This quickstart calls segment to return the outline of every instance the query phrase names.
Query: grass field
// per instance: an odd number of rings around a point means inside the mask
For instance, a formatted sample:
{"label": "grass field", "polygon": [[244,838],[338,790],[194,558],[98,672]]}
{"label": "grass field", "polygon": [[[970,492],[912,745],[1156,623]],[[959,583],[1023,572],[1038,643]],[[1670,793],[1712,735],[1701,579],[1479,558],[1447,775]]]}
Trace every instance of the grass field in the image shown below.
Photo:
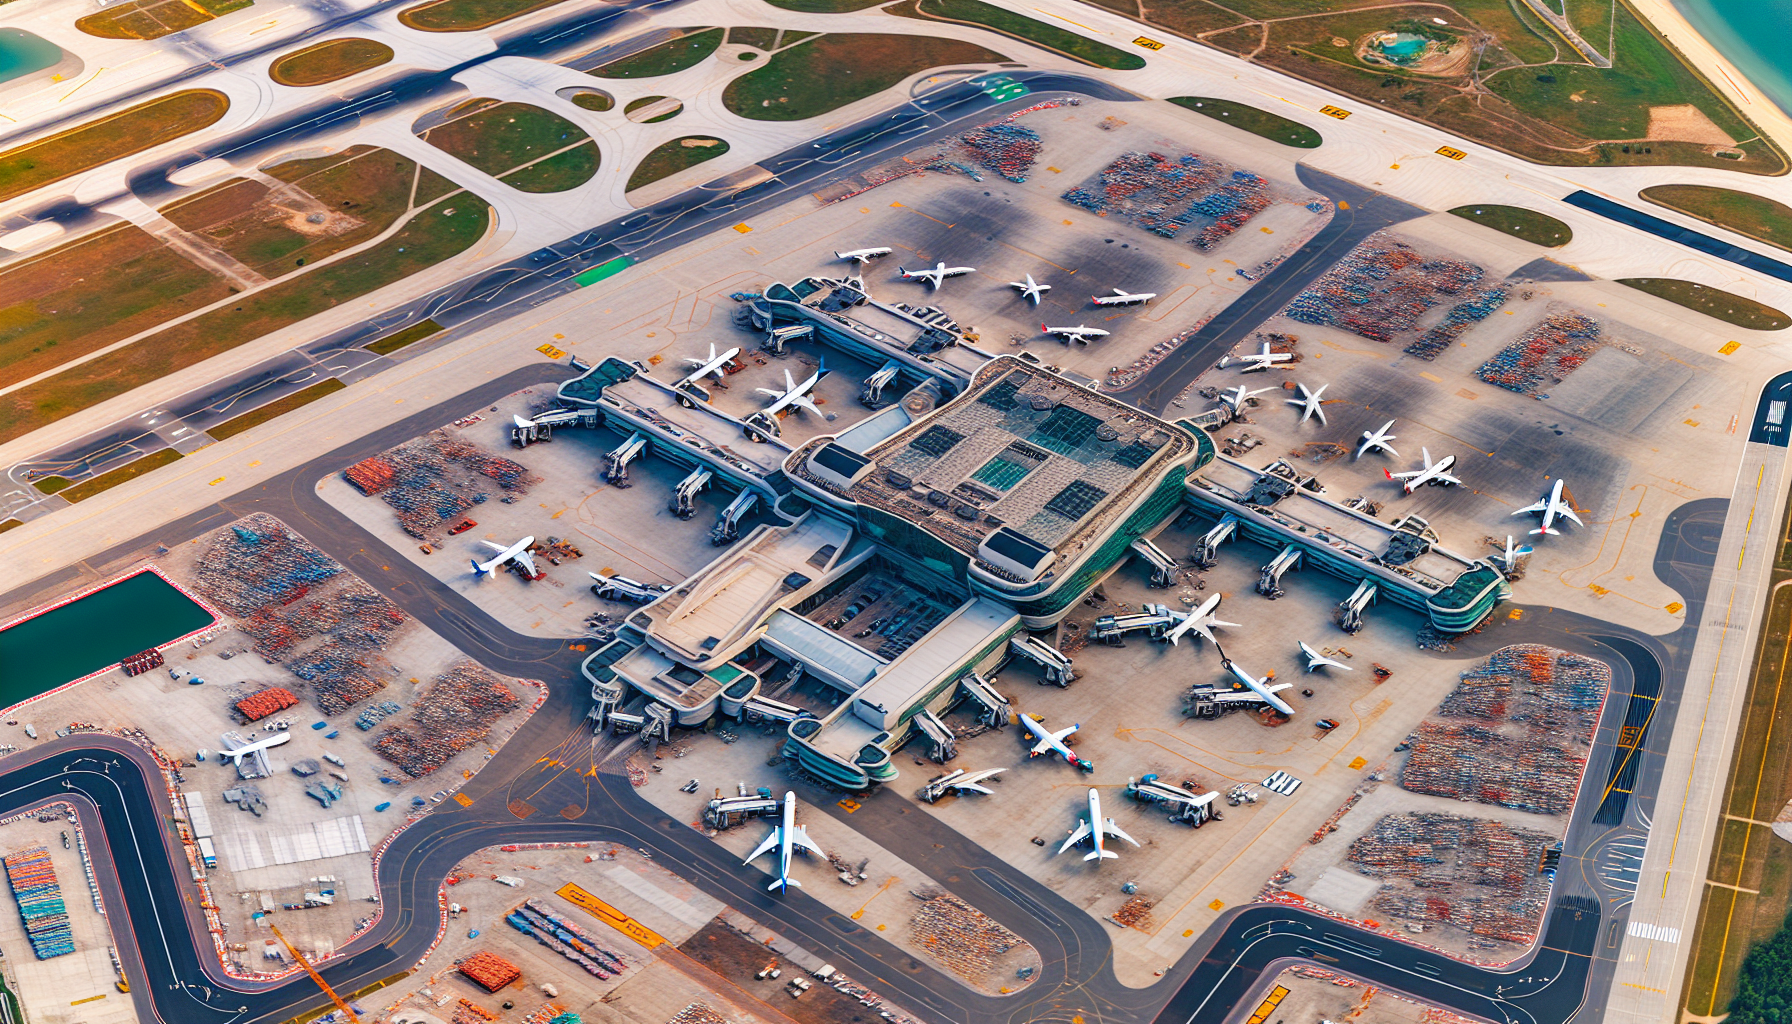
{"label": "grass field", "polygon": [[1317,148],[1324,140],[1319,132],[1303,124],[1252,106],[1232,101],[1207,97],[1172,97],[1169,102],[1281,144],[1299,148]]}
{"label": "grass field", "polygon": [[[638,97],[624,106],[624,115],[631,115],[650,106],[664,101],[668,97],[660,96]],[[679,115],[683,110],[683,105],[680,103],[665,112],[639,120],[638,123],[649,124],[663,122]],[[631,121],[638,120],[630,116]]]}
{"label": "grass field", "polygon": [[1522,208],[1488,204],[1462,206],[1448,211],[1452,214],[1534,244],[1549,247],[1560,247],[1572,240],[1572,229],[1565,223],[1548,215]]}
{"label": "grass field", "polygon": [[591,179],[600,166],[601,158],[596,142],[588,141],[527,165],[503,176],[500,180],[512,187],[529,193],[550,193],[566,191],[576,187]]}
{"label": "grass field", "polygon": [[60,495],[71,503],[81,501],[179,460],[183,455],[171,448],[166,448],[110,471],[77,483],[60,490]]}
{"label": "grass field", "polygon": [[8,440],[130,390],[397,281],[458,254],[477,242],[487,230],[491,212],[484,202],[469,194],[456,194],[419,213],[409,224],[376,246],[339,261],[242,296],[241,301],[161,331],[103,359],[91,361],[0,396],[0,437]]}
{"label": "grass field", "polygon": [[365,349],[380,355],[387,355],[445,329],[431,318],[363,346]]}
{"label": "grass field", "polygon": [[1620,283],[1742,328],[1761,331],[1780,330],[1792,325],[1792,318],[1782,311],[1749,298],[1736,295],[1724,290],[1683,280],[1659,278],[1619,279]]}
{"label": "grass field", "polygon": [[773,54],[765,65],[728,83],[722,100],[729,111],[752,120],[791,121],[817,116],[896,85],[910,75],[936,67],[1004,62],[1007,57],[972,43],[951,39],[900,35],[835,33],[821,35]]}
{"label": "grass field", "polygon": [[[730,147],[725,141],[704,136],[693,136],[669,141],[651,151],[633,171],[626,186],[626,190],[632,190],[727,153]],[[714,143],[709,145],[686,145],[687,142],[702,143]]]}
{"label": "grass field", "polygon": [[725,30],[721,28],[686,28],[684,36],[651,47],[600,66],[588,72],[591,76],[607,79],[630,79],[663,76],[693,67],[714,53],[723,41]]}
{"label": "grass field", "polygon": [[23,521],[16,519],[9,519],[0,523],[0,534],[24,525]]}
{"label": "grass field", "polygon": [[270,66],[269,75],[277,83],[297,87],[310,87],[338,80],[390,62],[395,52],[383,42],[360,38],[342,38],[319,43],[294,52],[278,59]]}
{"label": "grass field", "polygon": [[347,385],[334,378],[330,378],[209,428],[205,432],[218,441],[224,440],[333,393],[345,389]]}
{"label": "grass field", "polygon": [[230,102],[224,94],[210,89],[191,89],[168,94],[48,137],[0,152],[0,202],[119,158],[134,154],[213,124],[225,114]]}
{"label": "grass field", "polygon": [[[479,99],[462,104],[447,123],[424,131],[422,137],[437,148],[491,175],[502,178],[542,158],[589,141],[589,136],[575,124],[545,109],[528,104]],[[554,188],[533,188],[529,191],[559,191],[579,185],[597,171],[597,151],[592,145],[587,158],[573,158],[535,174],[522,176],[522,182],[538,185],[553,184]],[[587,168],[584,178],[572,179],[579,167]]]}
{"label": "grass field", "polygon": [[0,270],[0,384],[11,385],[182,314],[229,296],[229,286],[134,225],[112,227]]}
{"label": "grass field", "polygon": [[1792,208],[1768,198],[1741,191],[1702,185],[1662,185],[1646,188],[1639,193],[1645,200],[1779,248],[1792,250]]}
{"label": "grass field", "polygon": [[391,151],[363,145],[330,156],[285,162],[268,168],[266,173],[293,186],[276,196],[263,181],[237,178],[163,208],[161,212],[179,227],[203,237],[264,276],[275,278],[376,237],[410,209],[413,183],[418,180],[418,164]]}
{"label": "grass field", "polygon": [[779,30],[774,28],[756,27],[734,27],[727,30],[727,43],[745,45],[768,51],[774,48],[778,40]]}
{"label": "grass field", "polygon": [[[1785,173],[1786,157],[1621,0],[1567,0],[1570,18],[1583,27],[1586,38],[1615,62],[1609,70],[1589,67],[1519,0],[1440,0],[1434,3],[1376,4],[1363,0],[1182,0],[1139,6],[1131,0],[1085,0],[1353,97],[1534,161],[1555,165],[1684,165],[1721,167],[1763,174]],[[1461,61],[1432,75],[1365,63],[1356,56],[1357,42],[1404,22],[1456,37],[1451,50]],[[1652,106],[1691,103],[1739,145],[1726,156],[1708,143],[1646,140]]]}
{"label": "grass field", "polygon": [[123,39],[155,39],[203,24],[225,14],[251,6],[252,0],[129,0],[76,20],[76,27],[87,34],[102,38]]}
{"label": "grass field", "polygon": [[571,97],[571,102],[582,109],[598,112],[602,112],[612,109],[615,104],[614,97],[607,93],[599,90],[590,90],[576,93]]}
{"label": "grass field", "polygon": [[433,0],[399,12],[399,21],[412,29],[441,32],[467,31],[481,29],[564,2],[564,0]]}
{"label": "grass field", "polygon": [[977,0],[911,0],[888,9],[887,13],[924,19],[978,25],[1088,64],[1115,70],[1137,70],[1146,66],[1143,56],[1122,50],[1072,31]]}
{"label": "grass field", "polygon": [[1792,587],[1777,586],[1792,578],[1792,512],[1790,508],[1783,527],[1773,575],[1775,585],[1768,603],[1730,770],[1725,822],[1714,850],[1709,880],[1718,884],[1706,886],[1692,945],[1681,1004],[1687,1014],[1708,1017],[1724,1014],[1734,993],[1738,970],[1749,949],[1782,930],[1792,903],[1792,845],[1778,838],[1762,823],[1771,822],[1792,795],[1792,601]]}
{"label": "grass field", "polygon": [[889,2],[891,0],[765,0],[769,5],[787,10],[805,13],[848,13],[862,10]]}

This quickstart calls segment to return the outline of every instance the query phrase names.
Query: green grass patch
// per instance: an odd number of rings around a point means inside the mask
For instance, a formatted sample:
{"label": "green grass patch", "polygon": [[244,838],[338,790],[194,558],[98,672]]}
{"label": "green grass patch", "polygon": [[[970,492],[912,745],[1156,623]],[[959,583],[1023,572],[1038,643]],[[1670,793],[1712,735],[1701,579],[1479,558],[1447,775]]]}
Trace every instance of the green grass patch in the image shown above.
{"label": "green grass patch", "polygon": [[345,389],[347,385],[339,380],[331,378],[264,405],[254,410],[232,418],[207,429],[206,433],[220,441],[239,434],[335,392]]}
{"label": "green grass patch", "polygon": [[[580,128],[559,115],[534,105],[482,99],[463,104],[446,123],[423,131],[422,137],[437,148],[487,173],[500,178],[537,160],[589,140],[589,136]],[[563,189],[573,187],[590,177],[598,167],[595,146],[590,153],[586,178],[563,185]],[[570,164],[557,165],[558,181],[570,177]],[[542,179],[525,177],[524,181],[537,182]]]}
{"label": "green grass patch", "polygon": [[217,122],[229,108],[229,101],[223,93],[208,89],[190,89],[168,94],[36,141],[0,152],[0,201],[11,199],[34,189],[177,138]]}
{"label": "green grass patch", "polygon": [[1560,247],[1572,240],[1572,230],[1567,224],[1555,218],[1538,212],[1516,207],[1487,204],[1478,204],[1454,208],[1448,212],[1452,214],[1534,244],[1549,247]]}
{"label": "green grass patch", "polygon": [[722,95],[725,107],[737,115],[755,120],[792,121],[815,117],[891,87],[915,73],[943,66],[1001,63],[1008,58],[974,43],[946,38],[884,34],[834,33],[822,35],[773,54],[763,66],[730,82]]}
{"label": "green grass patch", "polygon": [[608,111],[614,107],[615,101],[611,95],[601,91],[592,90],[575,93],[571,98],[571,102],[582,109],[598,112]]}
{"label": "green grass patch", "polygon": [[582,272],[574,277],[574,282],[581,286],[589,286],[621,272],[631,266],[631,260],[627,257],[618,257],[605,263]]}
{"label": "green grass patch", "polygon": [[765,27],[732,27],[727,30],[727,43],[745,45],[768,51],[775,47],[780,29]]}
{"label": "green grass patch", "polygon": [[84,33],[98,37],[116,39],[155,39],[203,24],[225,14],[251,6],[253,0],[194,0],[193,4],[182,0],[130,0],[76,20],[76,27]]}
{"label": "green grass patch", "polygon": [[1299,148],[1317,148],[1324,140],[1318,131],[1303,124],[1259,108],[1232,101],[1207,97],[1173,97],[1169,102],[1281,144]]}
{"label": "green grass patch", "polygon": [[424,210],[393,235],[373,247],[243,296],[239,302],[167,328],[101,359],[88,362],[0,396],[0,443],[167,375],[411,275],[462,252],[483,237],[490,223],[490,208],[472,194],[456,194]]}
{"label": "green grass patch", "polygon": [[1761,331],[1780,330],[1792,325],[1792,320],[1785,312],[1751,299],[1717,288],[1683,280],[1656,278],[1618,279],[1620,283],[1742,328]]}
{"label": "green grass patch", "polygon": [[[638,98],[629,102],[624,109],[624,115],[631,115],[650,106],[661,103],[669,98],[664,96],[649,96]],[[638,120],[637,123],[649,124],[663,122],[679,115],[683,110],[683,103],[678,103],[666,112]],[[637,120],[631,116],[629,120]]]}
{"label": "green grass patch", "polygon": [[182,454],[171,448],[166,448],[118,468],[80,482],[63,490],[60,495],[70,502],[78,502],[158,469],[182,458]]}
{"label": "green grass patch", "polygon": [[[9,519],[0,523],[0,534],[24,525],[23,521],[16,519]],[[15,999],[14,1004],[15,1013],[17,1012],[16,1001]],[[12,1019],[22,1019],[16,1016]],[[9,999],[12,994],[8,993]]]}
{"label": "green grass patch", "polygon": [[1743,191],[1700,185],[1660,185],[1643,189],[1639,194],[1648,201],[1778,248],[1792,250],[1792,208],[1775,200]]}
{"label": "green grass patch", "polygon": [[414,207],[424,207],[443,197],[460,189],[459,185],[427,167],[422,167],[420,172],[413,201]]}
{"label": "green grass patch", "polygon": [[431,318],[366,345],[365,349],[380,355],[388,355],[415,342],[444,330],[445,329]]}
{"label": "green grass patch", "polygon": [[978,25],[1088,64],[1114,70],[1138,70],[1146,66],[1143,56],[1122,50],[1072,31],[977,0],[913,0],[892,8],[888,12],[910,17]]}
{"label": "green grass patch", "polygon": [[40,492],[47,495],[54,495],[72,485],[73,481],[61,476],[54,475],[34,481],[33,485]]}
{"label": "green grass patch", "polygon": [[693,136],[669,141],[657,147],[647,155],[631,174],[625,190],[632,190],[725,154],[730,148],[727,142],[707,136]]}
{"label": "green grass patch", "polygon": [[783,30],[777,43],[778,48],[786,47],[821,34],[815,31]]}
{"label": "green grass patch", "polygon": [[770,5],[782,9],[804,13],[847,13],[854,12],[889,2],[891,0],[764,0]]}
{"label": "green grass patch", "polygon": [[385,43],[363,38],[340,38],[312,45],[280,58],[269,67],[269,78],[280,84],[297,87],[310,87],[338,80],[390,62],[395,52]]}
{"label": "green grass patch", "polygon": [[591,76],[607,79],[630,79],[663,76],[693,67],[711,55],[722,43],[725,31],[721,28],[689,28],[684,30],[687,34],[600,66],[588,72]]}
{"label": "green grass patch", "polygon": [[422,31],[449,32],[478,30],[558,4],[565,0],[434,0],[400,11],[399,21],[408,27]]}
{"label": "green grass patch", "polygon": [[589,180],[600,167],[600,153],[594,141],[587,142],[533,163],[504,176],[500,180],[512,187],[529,193],[552,193],[570,190]]}

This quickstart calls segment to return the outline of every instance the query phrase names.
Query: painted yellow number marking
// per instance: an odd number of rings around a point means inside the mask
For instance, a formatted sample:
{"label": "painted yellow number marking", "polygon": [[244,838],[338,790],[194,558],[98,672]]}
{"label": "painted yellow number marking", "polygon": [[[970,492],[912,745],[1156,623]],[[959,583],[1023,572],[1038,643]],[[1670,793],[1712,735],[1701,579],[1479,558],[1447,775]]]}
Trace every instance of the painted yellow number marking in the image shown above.
{"label": "painted yellow number marking", "polygon": [[1320,107],[1320,112],[1328,116],[1341,120],[1348,118],[1351,115],[1349,111],[1330,105]]}
{"label": "painted yellow number marking", "polygon": [[567,354],[562,350],[551,344],[543,344],[535,350],[546,355],[551,359],[558,359],[563,357]]}
{"label": "painted yellow number marking", "polygon": [[1141,36],[1133,40],[1134,44],[1147,49],[1155,51],[1163,48],[1165,43]]}
{"label": "painted yellow number marking", "polygon": [[1444,146],[1439,148],[1436,152],[1453,160],[1459,161],[1465,158],[1466,153],[1448,146]]}

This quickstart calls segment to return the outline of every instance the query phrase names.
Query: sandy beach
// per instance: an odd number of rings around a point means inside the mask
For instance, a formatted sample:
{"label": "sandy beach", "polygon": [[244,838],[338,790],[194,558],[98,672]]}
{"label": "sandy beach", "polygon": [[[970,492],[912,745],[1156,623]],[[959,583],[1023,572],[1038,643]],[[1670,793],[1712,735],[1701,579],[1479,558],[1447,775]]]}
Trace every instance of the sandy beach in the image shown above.
{"label": "sandy beach", "polygon": [[1783,149],[1792,151],[1792,119],[1783,112],[1695,29],[1669,0],[1627,0],[1636,11],[1653,25],[1723,94],[1736,102],[1744,114]]}

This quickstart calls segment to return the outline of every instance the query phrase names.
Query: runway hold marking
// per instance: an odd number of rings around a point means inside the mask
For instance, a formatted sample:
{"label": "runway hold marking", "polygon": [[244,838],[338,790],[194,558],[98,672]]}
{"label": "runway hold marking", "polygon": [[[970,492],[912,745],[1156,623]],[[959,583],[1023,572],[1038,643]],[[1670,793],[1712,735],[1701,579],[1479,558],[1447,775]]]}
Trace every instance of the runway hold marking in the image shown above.
{"label": "runway hold marking", "polygon": [[470,806],[473,802],[472,798],[458,792],[454,797],[455,801],[463,807]]}
{"label": "runway hold marking", "polygon": [[1450,159],[1460,161],[1464,159],[1467,155],[1464,151],[1458,150],[1448,146],[1443,146],[1436,150],[1437,154],[1445,156]]}
{"label": "runway hold marking", "polygon": [[578,906],[648,949],[654,949],[666,943],[666,939],[631,917],[606,903],[594,895],[574,884],[569,883],[556,890],[557,895]]}
{"label": "runway hold marking", "polygon": [[1321,113],[1340,120],[1346,119],[1350,116],[1351,112],[1331,105],[1327,105],[1320,108]]}
{"label": "runway hold marking", "polygon": [[1141,36],[1134,39],[1133,43],[1143,48],[1155,51],[1164,49],[1165,43]]}

